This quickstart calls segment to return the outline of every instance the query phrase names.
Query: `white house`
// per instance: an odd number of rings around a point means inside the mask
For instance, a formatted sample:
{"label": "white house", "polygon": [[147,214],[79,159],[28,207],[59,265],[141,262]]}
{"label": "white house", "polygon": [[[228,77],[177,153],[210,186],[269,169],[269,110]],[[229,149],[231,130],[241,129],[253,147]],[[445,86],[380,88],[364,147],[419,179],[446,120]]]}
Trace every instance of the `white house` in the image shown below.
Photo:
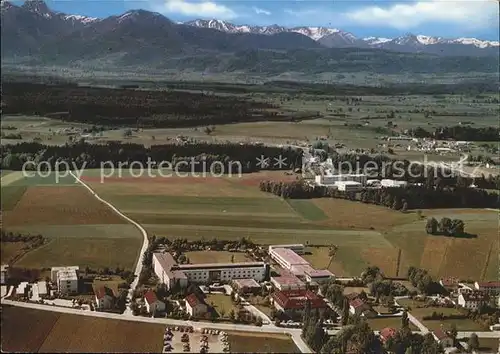
{"label": "white house", "polygon": [[468,291],[466,292],[461,292],[458,297],[458,304],[463,307],[470,310],[476,310],[489,301],[489,297],[486,293],[479,291]]}
{"label": "white house", "polygon": [[144,295],[145,302],[147,311],[152,314],[156,312],[161,312],[165,311],[165,303],[159,300],[155,292],[151,290],[148,290]]}
{"label": "white house", "polygon": [[95,289],[96,306],[98,310],[109,310],[114,308],[116,301],[116,297],[113,291],[113,290],[108,287],[104,286],[102,286]]}
{"label": "white house", "polygon": [[200,299],[195,293],[189,295],[185,298],[186,308],[186,312],[193,317],[200,317],[204,315],[208,311],[208,307],[203,300]]}
{"label": "white house", "polygon": [[9,275],[9,265],[1,265],[1,284],[5,284],[8,279]]}
{"label": "white house", "polygon": [[53,267],[51,270],[51,278],[52,282],[56,284],[59,293],[64,294],[72,294],[78,292],[78,266],[72,266],[70,267]]}

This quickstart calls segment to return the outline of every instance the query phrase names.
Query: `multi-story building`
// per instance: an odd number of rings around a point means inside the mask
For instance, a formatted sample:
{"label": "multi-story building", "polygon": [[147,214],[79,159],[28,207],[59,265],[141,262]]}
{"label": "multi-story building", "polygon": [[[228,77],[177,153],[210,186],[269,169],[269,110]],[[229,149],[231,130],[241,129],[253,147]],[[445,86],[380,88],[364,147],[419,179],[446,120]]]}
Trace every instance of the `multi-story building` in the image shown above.
{"label": "multi-story building", "polygon": [[0,282],[1,284],[5,284],[7,282],[9,275],[9,265],[1,265],[1,280]]}
{"label": "multi-story building", "polygon": [[324,299],[319,296],[313,292],[308,290],[294,290],[292,291],[279,291],[272,293],[271,300],[274,306],[278,311],[282,311],[290,315],[294,314],[298,314],[302,313],[308,301],[313,311],[317,309],[321,312],[325,311],[328,307]]}
{"label": "multi-story building", "polygon": [[188,282],[195,283],[228,282],[234,279],[253,279],[259,282],[263,281],[268,277],[269,267],[266,263],[262,262],[224,263],[198,264],[177,264],[173,258],[169,253],[153,253],[153,268],[160,281],[165,284],[170,288],[177,283],[182,287],[186,287]]}
{"label": "multi-story building", "polygon": [[304,265],[309,265],[309,262],[304,259],[297,254],[293,250],[286,248],[272,248],[270,252],[270,257],[284,269],[291,270],[293,266]]}
{"label": "multi-story building", "polygon": [[300,256],[294,251],[292,249],[273,246],[270,246],[269,255],[279,266],[288,271],[293,275],[298,277],[310,283],[320,283],[328,280],[333,277],[333,274],[327,270],[317,270],[312,267],[309,262]]}
{"label": "multi-story building", "polygon": [[78,272],[79,266],[71,266],[69,267],[53,267],[51,270],[51,278],[52,282],[56,284],[58,292],[62,294],[72,294],[78,292]]}
{"label": "multi-story building", "polygon": [[463,307],[470,310],[476,310],[489,301],[489,298],[487,294],[481,291],[466,291],[459,294],[458,299],[458,304]]}
{"label": "multi-story building", "polygon": [[286,275],[278,277],[273,277],[271,278],[271,282],[275,288],[281,291],[292,290],[304,290],[307,288],[305,283],[296,277],[290,274],[291,275]]}
{"label": "multi-story building", "polygon": [[476,290],[486,292],[484,293],[493,294],[500,294],[500,282],[498,281],[493,281],[489,282],[475,282],[474,286]]}

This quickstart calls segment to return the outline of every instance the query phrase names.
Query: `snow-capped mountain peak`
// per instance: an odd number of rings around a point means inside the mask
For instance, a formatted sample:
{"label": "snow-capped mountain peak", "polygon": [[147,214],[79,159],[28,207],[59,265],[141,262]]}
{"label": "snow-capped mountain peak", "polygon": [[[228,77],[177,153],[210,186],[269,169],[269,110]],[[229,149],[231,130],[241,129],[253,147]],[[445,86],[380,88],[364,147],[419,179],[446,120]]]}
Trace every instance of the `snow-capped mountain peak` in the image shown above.
{"label": "snow-capped mountain peak", "polygon": [[314,40],[318,40],[326,36],[331,34],[340,32],[340,30],[331,28],[319,27],[296,27],[291,29],[292,32],[294,32],[302,34],[309,37]]}
{"label": "snow-capped mountain peak", "polygon": [[86,24],[95,22],[100,20],[98,18],[82,16],[83,15],[64,15],[64,19],[79,22]]}
{"label": "snow-capped mountain peak", "polygon": [[451,43],[456,43],[466,45],[473,45],[480,48],[494,47],[498,47],[500,46],[500,42],[498,41],[485,41],[474,38],[460,38],[452,40],[451,39]]}
{"label": "snow-capped mountain peak", "polygon": [[388,42],[392,41],[392,39],[379,37],[367,37],[362,39],[369,45],[379,45]]}

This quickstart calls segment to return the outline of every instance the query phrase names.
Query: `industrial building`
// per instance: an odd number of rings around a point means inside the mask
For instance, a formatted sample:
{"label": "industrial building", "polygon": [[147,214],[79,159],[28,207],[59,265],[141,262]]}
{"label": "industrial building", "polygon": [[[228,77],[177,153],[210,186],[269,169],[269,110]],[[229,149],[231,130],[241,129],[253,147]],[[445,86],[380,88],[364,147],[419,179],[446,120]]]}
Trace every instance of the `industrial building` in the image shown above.
{"label": "industrial building", "polygon": [[194,283],[204,283],[224,281],[230,281],[234,279],[253,279],[257,281],[263,281],[267,278],[269,271],[269,267],[263,262],[225,263],[193,264],[177,264],[170,253],[153,253],[153,268],[155,273],[162,283],[166,284],[169,289],[177,283],[182,287],[186,287],[189,282]]}

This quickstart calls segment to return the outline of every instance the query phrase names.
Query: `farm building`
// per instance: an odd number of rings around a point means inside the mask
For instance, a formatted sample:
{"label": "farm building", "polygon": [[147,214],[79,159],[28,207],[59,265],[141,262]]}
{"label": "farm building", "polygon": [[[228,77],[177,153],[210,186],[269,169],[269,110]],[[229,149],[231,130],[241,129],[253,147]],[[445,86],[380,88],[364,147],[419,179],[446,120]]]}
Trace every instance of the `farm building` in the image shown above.
{"label": "farm building", "polygon": [[335,182],[335,184],[337,187],[339,191],[352,192],[354,192],[362,190],[362,184],[358,182],[352,181],[337,181],[339,182]]}
{"label": "farm building", "polygon": [[499,294],[500,292],[500,282],[498,281],[494,281],[490,282],[475,282],[474,286],[477,290],[486,292],[490,294]]}
{"label": "farm building", "polygon": [[287,275],[278,277],[273,277],[271,278],[271,282],[275,288],[281,291],[292,290],[299,290],[306,289],[306,284],[298,278],[293,275],[289,274],[291,275]]}
{"label": "farm building", "polygon": [[234,288],[239,292],[243,294],[247,294],[251,293],[255,295],[256,294],[260,292],[262,288],[260,284],[253,279],[236,279],[232,281],[233,288]]}
{"label": "farm building", "polygon": [[1,265],[1,279],[0,283],[3,284],[5,284],[7,281],[9,277],[9,265]]}
{"label": "farm building", "polygon": [[52,282],[56,284],[58,292],[61,294],[73,294],[78,292],[78,266],[72,266],[70,267],[53,267],[51,270],[51,278]]}
{"label": "farm building", "polygon": [[97,288],[96,287],[95,292],[96,308],[101,311],[113,309],[116,303],[116,296],[112,289],[106,286],[101,286]]}
{"label": "farm building", "polygon": [[208,311],[208,307],[204,301],[204,300],[199,298],[195,293],[192,293],[185,298],[186,308],[186,312],[193,317],[200,317],[204,315]]}
{"label": "farm building", "polygon": [[458,304],[463,307],[470,310],[478,309],[489,301],[489,297],[486,293],[479,291],[470,291],[466,292],[459,293],[458,300]]}
{"label": "farm building", "polygon": [[146,308],[149,313],[153,314],[156,312],[160,312],[165,311],[166,308],[165,303],[159,300],[156,293],[152,290],[148,290],[144,295],[144,297]]}
{"label": "farm building", "polygon": [[302,313],[305,307],[306,301],[310,301],[311,309],[314,310],[318,309],[321,312],[325,311],[328,307],[325,301],[319,296],[313,292],[308,290],[293,290],[291,291],[278,291],[273,293],[271,298],[274,306],[278,311],[282,311],[289,315],[298,314]]}
{"label": "farm building", "polygon": [[203,283],[225,281],[230,281],[234,279],[254,279],[257,281],[264,281],[268,275],[269,267],[263,262],[224,263],[192,264],[177,264],[173,258],[169,253],[153,253],[153,266],[155,273],[163,284],[164,282],[169,289],[178,282],[181,287],[186,287],[188,282],[197,283]]}

